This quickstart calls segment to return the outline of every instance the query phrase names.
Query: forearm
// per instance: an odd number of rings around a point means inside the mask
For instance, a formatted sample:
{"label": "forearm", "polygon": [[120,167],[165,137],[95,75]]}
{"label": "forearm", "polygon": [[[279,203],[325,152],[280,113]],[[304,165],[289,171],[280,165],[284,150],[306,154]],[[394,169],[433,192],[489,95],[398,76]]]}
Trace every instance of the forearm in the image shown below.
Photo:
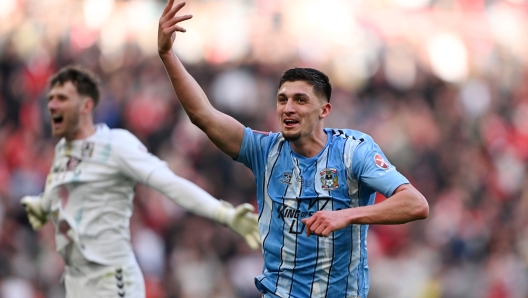
{"label": "forearm", "polygon": [[404,190],[399,191],[389,198],[380,203],[368,206],[354,208],[343,210],[346,214],[347,219],[349,224],[401,224],[416,220],[425,219],[428,215],[428,204],[424,197],[416,190],[412,187],[406,186]]}
{"label": "forearm", "polygon": [[[205,217],[213,220],[218,221],[215,216],[219,208],[221,208],[221,202],[193,183],[176,175],[166,167],[163,167],[156,170],[150,175],[146,184],[158,191],[166,196],[176,204],[188,211],[197,215]],[[225,224],[225,222],[220,223]]]}
{"label": "forearm", "polygon": [[195,80],[186,70],[174,52],[172,50],[168,52],[160,55],[177,96],[186,112],[189,116],[191,122],[201,129],[219,149],[231,157],[235,159],[238,155],[244,134],[244,126],[234,118],[220,112],[214,108],[201,88]]}
{"label": "forearm", "polygon": [[176,94],[184,109],[189,116],[191,121],[196,125],[202,129],[206,127],[211,115],[213,108],[202,89],[196,81],[187,71],[173,50],[159,55],[165,67],[170,80]]}

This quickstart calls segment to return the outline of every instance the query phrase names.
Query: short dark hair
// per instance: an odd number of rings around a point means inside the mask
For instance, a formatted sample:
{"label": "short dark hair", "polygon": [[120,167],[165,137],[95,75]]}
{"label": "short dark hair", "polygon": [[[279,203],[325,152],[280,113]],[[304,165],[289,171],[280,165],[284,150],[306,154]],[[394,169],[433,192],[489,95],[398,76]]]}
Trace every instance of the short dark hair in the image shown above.
{"label": "short dark hair", "polygon": [[100,86],[99,88],[100,81],[98,77],[90,71],[78,65],[70,65],[62,68],[50,78],[49,83],[49,87],[52,88],[55,86],[64,84],[67,82],[71,82],[76,88],[78,93],[83,96],[87,96],[93,99],[94,103],[94,108],[98,104],[100,97]]}
{"label": "short dark hair", "polygon": [[303,81],[307,83],[313,87],[314,91],[318,96],[322,96],[326,97],[327,101],[330,102],[330,100],[332,89],[328,76],[322,72],[318,70],[310,68],[299,68],[295,67],[285,71],[280,79],[279,88],[286,82]]}

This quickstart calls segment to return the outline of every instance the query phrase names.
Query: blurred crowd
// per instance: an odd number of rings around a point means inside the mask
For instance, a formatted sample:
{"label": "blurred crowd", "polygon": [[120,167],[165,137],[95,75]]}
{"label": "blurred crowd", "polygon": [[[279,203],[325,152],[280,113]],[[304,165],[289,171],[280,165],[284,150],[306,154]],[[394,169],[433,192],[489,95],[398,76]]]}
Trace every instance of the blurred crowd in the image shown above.
{"label": "blurred crowd", "polygon": [[[212,1],[190,1],[183,12],[195,15],[186,27],[189,31],[176,37],[176,51],[216,107],[256,130],[278,131],[275,109],[275,94],[281,72],[290,67],[315,67],[327,73],[334,85],[332,113],[325,125],[359,130],[371,134],[394,165],[425,195],[431,207],[428,220],[397,226],[371,226],[368,237],[371,288],[369,298],[528,298],[528,105],[528,4],[524,1],[445,0],[337,1],[296,0]],[[63,297],[64,291],[60,280],[64,265],[54,248],[54,229],[50,223],[37,233],[31,230],[19,199],[42,192],[57,140],[50,137],[50,118],[46,108],[47,78],[66,64],[82,64],[102,77],[103,96],[95,114],[96,122],[130,130],[156,155],[166,161],[175,173],[194,182],[216,197],[237,204],[244,202],[255,204],[255,184],[250,171],[221,153],[200,130],[191,124],[177,101],[156,51],[157,22],[165,3],[145,0],[128,1],[4,0],[0,2],[0,199],[0,298],[28,298]],[[214,222],[189,214],[155,191],[138,184],[131,223],[132,242],[147,283],[147,298],[253,298],[260,297],[252,281],[262,268],[261,252],[252,252],[240,237]]]}

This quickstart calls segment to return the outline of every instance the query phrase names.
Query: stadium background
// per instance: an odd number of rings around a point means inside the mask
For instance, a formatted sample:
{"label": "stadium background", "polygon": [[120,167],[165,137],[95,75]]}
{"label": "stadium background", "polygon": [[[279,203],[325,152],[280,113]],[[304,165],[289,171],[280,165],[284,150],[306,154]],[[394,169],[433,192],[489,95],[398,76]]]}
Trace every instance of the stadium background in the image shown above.
{"label": "stadium background", "polygon": [[[284,70],[293,66],[318,68],[328,73],[334,86],[333,109],[326,126],[355,128],[371,134],[392,162],[429,199],[430,219],[401,226],[371,226],[368,241],[372,284],[370,298],[528,298],[528,106],[528,3],[524,0],[499,1],[469,0],[325,0],[189,1],[183,13],[193,13],[194,19],[185,23],[188,33],[178,35],[175,48],[193,76],[197,79],[216,107],[256,130],[278,130],[274,98],[278,79]],[[124,127],[138,136],[154,154],[167,161],[176,173],[197,183],[215,196],[235,203],[255,202],[254,181],[249,170],[220,153],[202,133],[190,124],[174,95],[156,51],[157,23],[165,2],[161,1],[65,0],[1,0],[0,7],[0,296],[6,298],[64,297],[59,280],[64,265],[54,250],[53,227],[49,223],[39,234],[32,231],[18,200],[24,195],[41,193],[57,140],[50,137],[49,117],[46,108],[47,76],[68,63],[83,64],[103,78],[103,98],[97,110],[96,120],[112,127]],[[261,271],[261,252],[251,252],[242,239],[217,224],[185,213],[162,195],[138,185],[131,227],[133,244],[145,276],[149,298],[190,297],[258,298],[252,278]]]}

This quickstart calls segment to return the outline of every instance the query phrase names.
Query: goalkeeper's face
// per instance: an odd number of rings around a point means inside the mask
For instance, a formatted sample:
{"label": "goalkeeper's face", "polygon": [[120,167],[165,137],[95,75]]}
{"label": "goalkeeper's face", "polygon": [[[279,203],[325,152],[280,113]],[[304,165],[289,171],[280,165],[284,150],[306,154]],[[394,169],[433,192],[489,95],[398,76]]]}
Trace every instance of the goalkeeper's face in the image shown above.
{"label": "goalkeeper's face", "polygon": [[61,85],[56,85],[52,87],[48,95],[48,107],[51,119],[52,136],[60,138],[64,137],[68,140],[74,140],[81,129],[82,118],[85,113],[82,113],[83,107],[86,105],[87,97],[79,94],[76,87],[72,82],[68,81]]}

